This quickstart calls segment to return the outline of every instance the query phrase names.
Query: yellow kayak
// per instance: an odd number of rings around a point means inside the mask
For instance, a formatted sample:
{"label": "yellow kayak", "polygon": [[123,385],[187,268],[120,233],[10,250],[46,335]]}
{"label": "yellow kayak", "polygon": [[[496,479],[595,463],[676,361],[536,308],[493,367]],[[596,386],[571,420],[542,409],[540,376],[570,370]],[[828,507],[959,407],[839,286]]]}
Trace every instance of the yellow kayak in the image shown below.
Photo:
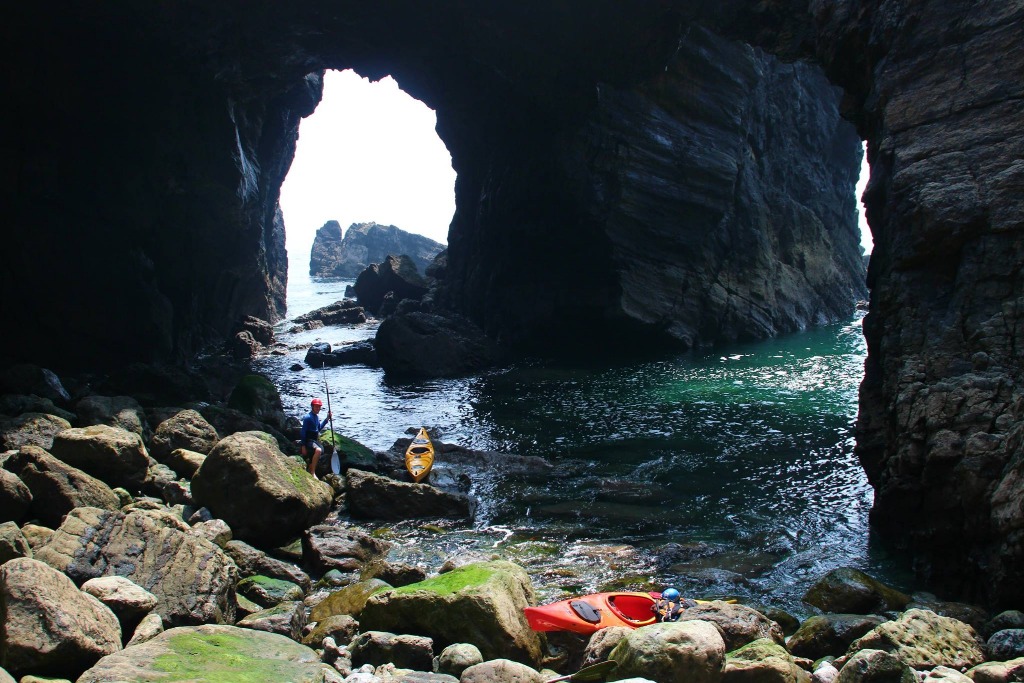
{"label": "yellow kayak", "polygon": [[427,477],[431,469],[434,458],[434,447],[425,428],[420,428],[419,432],[409,445],[405,455],[406,466],[414,482],[418,483]]}

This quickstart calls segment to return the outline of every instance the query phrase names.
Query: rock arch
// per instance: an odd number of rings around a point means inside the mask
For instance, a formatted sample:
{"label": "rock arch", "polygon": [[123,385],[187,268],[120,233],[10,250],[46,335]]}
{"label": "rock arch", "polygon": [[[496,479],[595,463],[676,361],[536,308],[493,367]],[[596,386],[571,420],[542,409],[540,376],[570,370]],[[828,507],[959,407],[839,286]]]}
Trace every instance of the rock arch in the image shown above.
{"label": "rock arch", "polygon": [[[2,353],[10,357],[58,357],[68,365],[144,357],[184,357],[224,332],[224,323],[248,312],[270,318],[283,304],[283,229],[275,204],[299,121],[319,100],[319,69],[351,66],[370,78],[392,74],[409,93],[439,110],[439,133],[449,146],[458,172],[456,224],[469,225],[495,201],[531,196],[502,171],[524,163],[543,176],[552,166],[506,155],[540,141],[567,154],[563,136],[592,112],[604,86],[627,89],[665,68],[688,28],[705,27],[790,58],[815,59],[844,91],[844,111],[867,143],[873,172],[866,199],[875,245],[869,276],[872,309],[864,326],[870,347],[858,424],[858,452],[876,490],[874,526],[921,557],[921,570],[938,585],[970,598],[1020,600],[1024,521],[1020,495],[1024,466],[1020,435],[1021,375],[1020,351],[1024,152],[1021,38],[1024,8],[1020,3],[922,0],[700,3],[682,1],[479,4],[396,2],[386,6],[331,2],[222,4],[187,1],[152,6],[83,5],[60,14],[26,2],[8,10],[2,32],[11,121],[3,134],[2,184],[7,262],[0,278],[6,321]],[[465,294],[483,276],[457,254],[479,249],[480,232],[460,229],[451,238],[458,307],[483,320],[485,302]],[[77,345],[66,337],[75,330],[87,332]],[[500,138],[503,157],[488,147]]]}

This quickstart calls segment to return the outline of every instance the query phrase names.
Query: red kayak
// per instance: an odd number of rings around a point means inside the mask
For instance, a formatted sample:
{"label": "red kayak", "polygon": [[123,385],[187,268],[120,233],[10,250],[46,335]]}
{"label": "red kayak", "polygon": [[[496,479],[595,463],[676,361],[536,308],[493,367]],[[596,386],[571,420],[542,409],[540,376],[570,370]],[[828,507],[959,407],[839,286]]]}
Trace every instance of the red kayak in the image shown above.
{"label": "red kayak", "polygon": [[633,592],[610,592],[589,595],[560,601],[536,607],[529,607],[524,609],[530,628],[536,631],[570,631],[586,635],[611,626],[621,626],[636,628],[655,623],[656,619],[652,607],[661,593]]}

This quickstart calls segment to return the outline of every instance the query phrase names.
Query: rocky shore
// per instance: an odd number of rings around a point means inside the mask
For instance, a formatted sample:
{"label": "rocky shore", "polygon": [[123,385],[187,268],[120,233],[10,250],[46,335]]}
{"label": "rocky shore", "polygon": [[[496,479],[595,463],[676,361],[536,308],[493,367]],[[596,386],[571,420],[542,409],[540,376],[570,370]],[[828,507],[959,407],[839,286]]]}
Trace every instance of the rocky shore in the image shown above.
{"label": "rocky shore", "polygon": [[225,361],[191,372],[147,366],[130,367],[114,377],[63,378],[36,366],[13,366],[0,373],[0,562],[0,681],[346,681],[350,683],[545,682],[600,662],[614,661],[600,680],[851,683],[881,680],[1014,681],[1024,675],[1024,613],[994,612],[924,594],[904,595],[851,568],[823,576],[803,597],[811,616],[803,621],[770,607],[713,601],[685,610],[681,621],[636,629],[608,628],[589,637],[530,631],[522,608],[538,604],[536,579],[521,565],[481,551],[457,552],[431,567],[393,560],[393,543],[375,522],[416,519],[444,534],[446,520],[472,518],[471,480],[498,467],[544,477],[552,466],[541,458],[477,452],[438,442],[446,463],[425,485],[403,481],[401,455],[409,440],[401,439],[387,452],[374,452],[343,436],[337,439],[345,472],[312,478],[294,452],[295,420],[283,415],[274,385]]}

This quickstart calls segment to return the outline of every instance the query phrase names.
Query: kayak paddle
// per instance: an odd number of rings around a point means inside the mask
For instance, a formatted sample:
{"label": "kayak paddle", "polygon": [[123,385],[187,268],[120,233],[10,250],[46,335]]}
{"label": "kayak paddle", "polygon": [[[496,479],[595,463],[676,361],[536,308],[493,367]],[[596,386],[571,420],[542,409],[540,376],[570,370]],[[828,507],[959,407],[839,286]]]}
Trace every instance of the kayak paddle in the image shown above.
{"label": "kayak paddle", "polygon": [[572,683],[600,681],[617,666],[616,660],[609,660],[585,667],[573,674],[551,679],[545,683],[555,683],[565,681]]}

